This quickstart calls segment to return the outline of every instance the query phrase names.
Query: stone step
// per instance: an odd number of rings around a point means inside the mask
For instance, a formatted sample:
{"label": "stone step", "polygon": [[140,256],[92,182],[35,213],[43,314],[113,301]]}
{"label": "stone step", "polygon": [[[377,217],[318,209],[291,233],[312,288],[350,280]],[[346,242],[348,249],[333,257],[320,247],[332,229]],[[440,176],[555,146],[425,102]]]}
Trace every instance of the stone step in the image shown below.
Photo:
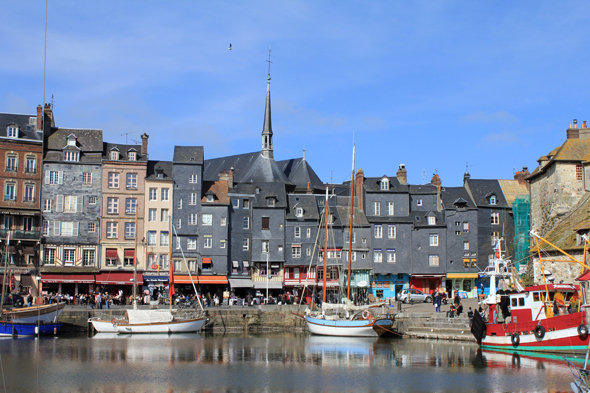
{"label": "stone step", "polygon": [[435,334],[458,335],[472,335],[469,329],[454,328],[444,327],[439,328],[425,327],[412,327],[408,329],[407,333],[414,333]]}
{"label": "stone step", "polygon": [[454,323],[438,322],[434,322],[428,321],[423,324],[424,327],[437,329],[438,328],[460,329],[470,329],[470,325],[467,321],[467,323]]}
{"label": "stone step", "polygon": [[432,339],[441,340],[460,341],[471,342],[475,343],[474,335],[468,334],[458,334],[454,332],[413,332],[409,331],[403,336],[409,338]]}

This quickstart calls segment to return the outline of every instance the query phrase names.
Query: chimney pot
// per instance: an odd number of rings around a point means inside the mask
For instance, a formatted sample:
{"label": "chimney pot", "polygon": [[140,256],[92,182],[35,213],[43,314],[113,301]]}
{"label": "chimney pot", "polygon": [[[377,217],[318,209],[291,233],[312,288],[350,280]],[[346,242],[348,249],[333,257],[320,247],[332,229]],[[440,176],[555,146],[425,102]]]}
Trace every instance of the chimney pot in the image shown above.
{"label": "chimney pot", "polygon": [[582,126],[582,128],[587,128],[587,125],[586,120],[584,120]]}
{"label": "chimney pot", "polygon": [[148,151],[148,140],[149,136],[145,133],[141,136],[142,140],[142,144],[141,151],[142,156],[146,156]]}
{"label": "chimney pot", "polygon": [[577,128],[577,119],[574,119],[573,122],[574,128]]}

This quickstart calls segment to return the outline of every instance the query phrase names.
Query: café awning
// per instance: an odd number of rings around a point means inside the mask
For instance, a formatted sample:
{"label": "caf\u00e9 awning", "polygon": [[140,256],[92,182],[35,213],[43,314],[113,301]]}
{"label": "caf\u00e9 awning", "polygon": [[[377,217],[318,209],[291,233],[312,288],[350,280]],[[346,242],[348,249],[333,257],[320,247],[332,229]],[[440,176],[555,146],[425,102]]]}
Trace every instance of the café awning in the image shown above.
{"label": "caf\u00e9 awning", "polygon": [[447,278],[451,279],[456,278],[478,278],[478,273],[447,273]]}
{"label": "caf\u00e9 awning", "polygon": [[254,285],[251,279],[228,279],[229,283],[230,284],[232,288],[252,288]]}
{"label": "caf\u00e9 awning", "polygon": [[44,283],[95,283],[95,274],[58,274],[42,273],[41,282]]}
{"label": "caf\u00e9 awning", "polygon": [[[133,272],[127,272],[111,271],[109,272],[102,272],[96,275],[96,284],[100,284],[123,285],[133,285]],[[139,283],[143,282],[143,277],[141,273],[137,273],[137,282]]]}
{"label": "caf\u00e9 awning", "polygon": [[[268,288],[271,289],[282,289],[282,282],[276,281],[268,281]],[[259,289],[266,289],[267,287],[267,281],[255,281],[257,282],[253,282],[254,286],[254,288]]]}
{"label": "caf\u00e9 awning", "polygon": [[202,264],[211,264],[212,262],[211,258],[209,257],[205,257],[203,258],[202,259]]}
{"label": "caf\u00e9 awning", "polygon": [[[199,275],[201,276],[193,275],[192,277],[194,284],[228,284],[227,276],[207,276]],[[174,284],[192,284],[190,276],[186,275],[174,275]]]}

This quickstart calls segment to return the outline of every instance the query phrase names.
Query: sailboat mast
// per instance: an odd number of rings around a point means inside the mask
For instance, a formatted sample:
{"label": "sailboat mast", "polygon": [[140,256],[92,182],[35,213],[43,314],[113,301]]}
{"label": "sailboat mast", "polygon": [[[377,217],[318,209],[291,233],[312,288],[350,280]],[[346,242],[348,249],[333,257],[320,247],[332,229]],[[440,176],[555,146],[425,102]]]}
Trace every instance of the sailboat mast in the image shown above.
{"label": "sailboat mast", "polygon": [[353,223],[354,194],[355,186],[355,146],[353,143],[352,173],[351,178],[350,208],[349,227],[349,243],[348,262],[348,266],[347,299],[351,300],[350,299],[350,294],[351,272],[352,250]]}
{"label": "sailboat mast", "polygon": [[135,239],[134,262],[134,266],[133,289],[133,309],[137,309],[137,300],[136,302],[137,296],[137,245],[138,235],[137,237],[138,230],[137,232],[138,226],[138,208],[136,203],[135,210],[136,208],[135,217]]}
{"label": "sailboat mast", "polygon": [[169,266],[169,306],[170,312],[172,309],[172,297],[174,289],[173,288],[173,271],[172,248],[172,221],[170,217],[169,218],[169,240],[170,238],[169,245],[169,260],[168,258]]}
{"label": "sailboat mast", "polygon": [[0,309],[2,309],[4,305],[5,290],[6,284],[7,267],[9,246],[10,238],[10,231],[8,231],[8,233],[5,247],[5,251],[3,257],[4,260],[3,273],[2,292],[0,298]]}
{"label": "sailboat mast", "polygon": [[326,285],[327,263],[327,257],[328,253],[327,248],[328,223],[328,186],[326,185],[325,208],[325,222],[324,245],[324,251],[323,282],[323,302],[327,301],[326,300]]}

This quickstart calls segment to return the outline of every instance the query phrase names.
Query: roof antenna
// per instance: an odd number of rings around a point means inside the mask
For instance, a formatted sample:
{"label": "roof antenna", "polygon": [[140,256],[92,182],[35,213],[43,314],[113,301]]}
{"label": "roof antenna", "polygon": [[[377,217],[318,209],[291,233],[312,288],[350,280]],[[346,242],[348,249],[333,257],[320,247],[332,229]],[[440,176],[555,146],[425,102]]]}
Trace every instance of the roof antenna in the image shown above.
{"label": "roof antenna", "polygon": [[306,151],[304,146],[303,151],[303,160],[305,160],[306,156],[305,158],[305,153]]}
{"label": "roof antenna", "polygon": [[425,183],[425,176],[426,172],[424,169],[422,173],[423,178],[422,185],[426,184]]}
{"label": "roof antenna", "polygon": [[270,64],[268,64],[268,72],[267,83],[270,84],[271,77],[270,76],[270,71],[271,63],[272,63],[270,59],[271,55],[271,49],[269,44],[269,60],[266,61]]}

